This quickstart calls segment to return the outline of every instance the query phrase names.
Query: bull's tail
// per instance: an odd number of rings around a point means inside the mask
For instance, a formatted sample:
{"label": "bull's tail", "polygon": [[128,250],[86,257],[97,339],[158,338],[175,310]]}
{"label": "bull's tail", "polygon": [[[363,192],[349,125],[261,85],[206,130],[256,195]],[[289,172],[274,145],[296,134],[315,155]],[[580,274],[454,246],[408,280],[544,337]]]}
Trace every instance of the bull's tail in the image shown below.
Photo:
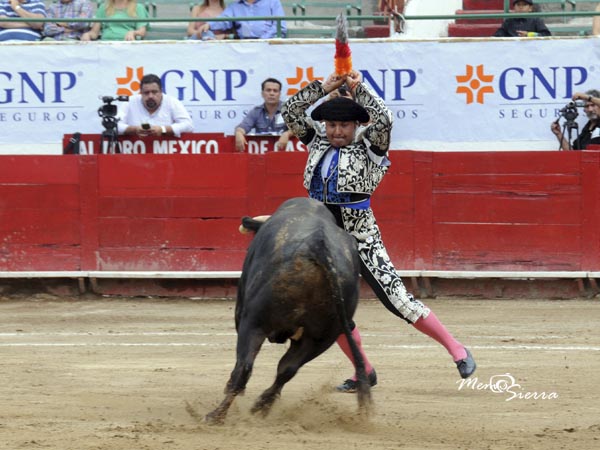
{"label": "bull's tail", "polygon": [[[331,290],[335,303],[337,312],[342,326],[343,332],[349,344],[355,364],[355,368],[357,377],[357,392],[359,408],[368,413],[372,402],[370,386],[366,372],[365,363],[359,348],[352,335],[350,320],[343,295],[343,290],[340,281],[341,277],[331,271],[326,271]],[[326,256],[331,259],[331,254]],[[326,250],[328,246],[324,246]]]}

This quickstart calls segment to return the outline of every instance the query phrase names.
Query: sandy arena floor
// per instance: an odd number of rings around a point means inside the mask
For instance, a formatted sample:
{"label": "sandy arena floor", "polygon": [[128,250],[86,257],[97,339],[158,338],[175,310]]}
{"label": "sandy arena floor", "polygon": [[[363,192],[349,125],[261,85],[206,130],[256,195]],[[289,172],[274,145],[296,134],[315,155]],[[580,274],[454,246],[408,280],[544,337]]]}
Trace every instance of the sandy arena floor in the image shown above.
{"label": "sandy arena floor", "polygon": [[376,300],[362,301],[357,316],[367,352],[379,375],[379,385],[373,389],[374,411],[370,418],[358,417],[355,395],[333,393],[333,386],[352,373],[349,364],[337,346],[309,364],[283,389],[283,394],[266,420],[248,413],[258,395],[273,382],[276,364],[285,347],[269,344],[263,346],[245,396],[237,398],[223,426],[209,426],[199,420],[222,400],[222,390],[234,363],[235,333],[233,322],[234,301],[142,299],[61,299],[40,295],[25,299],[0,298],[0,449],[108,450],[294,449],[413,449],[590,450],[600,448],[600,302],[596,301],[507,301],[439,299],[428,303],[454,334],[472,349],[478,363],[477,384],[461,385],[454,365],[443,348],[386,312]]}

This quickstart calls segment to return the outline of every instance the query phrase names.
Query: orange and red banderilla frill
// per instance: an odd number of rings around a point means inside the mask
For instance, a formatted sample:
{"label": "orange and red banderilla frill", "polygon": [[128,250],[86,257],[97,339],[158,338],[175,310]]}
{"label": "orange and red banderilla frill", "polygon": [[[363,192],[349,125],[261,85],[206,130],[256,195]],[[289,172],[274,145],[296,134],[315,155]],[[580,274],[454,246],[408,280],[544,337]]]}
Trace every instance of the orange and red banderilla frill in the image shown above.
{"label": "orange and red banderilla frill", "polygon": [[336,75],[343,76],[351,72],[352,66],[351,50],[348,41],[348,25],[346,17],[343,14],[339,14],[336,19],[337,24],[335,46],[336,50],[334,60]]}

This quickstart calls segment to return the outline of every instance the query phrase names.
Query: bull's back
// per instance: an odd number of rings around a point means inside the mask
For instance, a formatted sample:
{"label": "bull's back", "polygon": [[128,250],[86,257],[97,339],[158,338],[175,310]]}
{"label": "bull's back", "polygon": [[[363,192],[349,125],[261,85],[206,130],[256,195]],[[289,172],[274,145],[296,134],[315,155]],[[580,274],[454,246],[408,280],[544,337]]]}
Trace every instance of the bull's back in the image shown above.
{"label": "bull's back", "polygon": [[354,240],[336,225],[331,213],[320,203],[309,199],[292,199],[282,205],[272,217],[262,226],[250,246],[243,272],[244,285],[243,302],[256,305],[253,310],[261,310],[261,314],[256,319],[261,321],[261,326],[272,329],[295,327],[302,327],[321,332],[334,326],[339,331],[335,299],[342,296],[347,303],[349,315],[353,314],[357,302],[359,264]]}

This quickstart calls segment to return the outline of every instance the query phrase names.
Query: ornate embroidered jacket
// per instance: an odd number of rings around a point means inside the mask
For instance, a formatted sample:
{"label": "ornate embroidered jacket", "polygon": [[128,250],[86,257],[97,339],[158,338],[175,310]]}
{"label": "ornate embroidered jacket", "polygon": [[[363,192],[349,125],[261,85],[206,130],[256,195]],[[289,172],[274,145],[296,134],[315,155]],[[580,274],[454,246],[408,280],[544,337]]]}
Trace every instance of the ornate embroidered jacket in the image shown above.
{"label": "ornate embroidered jacket", "polygon": [[[362,129],[353,143],[339,149],[336,190],[338,194],[350,194],[350,201],[341,201],[342,197],[347,200],[349,196],[328,196],[323,200],[327,203],[355,203],[365,200],[374,192],[388,169],[389,161],[386,156],[389,147],[392,124],[392,116],[382,100],[373,94],[364,84],[360,83],[356,88],[356,101],[368,111],[371,121]],[[288,127],[310,150],[304,173],[304,187],[310,191],[313,176],[320,176],[321,161],[331,146],[326,136],[324,128],[312,120],[305,112],[313,103],[327,95],[319,81],[314,81],[289,98],[283,105],[282,115]]]}

